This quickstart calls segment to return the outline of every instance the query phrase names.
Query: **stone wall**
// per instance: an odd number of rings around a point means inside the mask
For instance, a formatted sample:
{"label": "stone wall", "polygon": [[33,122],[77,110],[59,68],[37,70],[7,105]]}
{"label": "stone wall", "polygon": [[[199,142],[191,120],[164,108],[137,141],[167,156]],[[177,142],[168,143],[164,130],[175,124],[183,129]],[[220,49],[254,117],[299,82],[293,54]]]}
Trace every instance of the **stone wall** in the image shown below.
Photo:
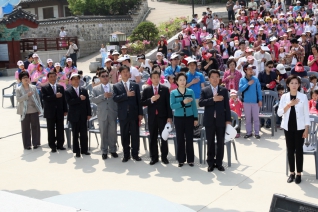
{"label": "stone wall", "polygon": [[64,26],[68,37],[78,37],[79,43],[80,52],[79,56],[83,57],[96,52],[99,50],[102,43],[106,44],[109,40],[110,34],[116,31],[119,31],[127,34],[127,36],[131,34],[134,29],[140,22],[144,16],[149,10],[147,1],[144,0],[137,11],[130,16],[114,17],[102,17],[98,16],[82,17],[70,17],[41,21],[38,28],[34,29],[30,29],[22,34],[20,38],[34,38],[55,37],[59,37],[60,28]]}

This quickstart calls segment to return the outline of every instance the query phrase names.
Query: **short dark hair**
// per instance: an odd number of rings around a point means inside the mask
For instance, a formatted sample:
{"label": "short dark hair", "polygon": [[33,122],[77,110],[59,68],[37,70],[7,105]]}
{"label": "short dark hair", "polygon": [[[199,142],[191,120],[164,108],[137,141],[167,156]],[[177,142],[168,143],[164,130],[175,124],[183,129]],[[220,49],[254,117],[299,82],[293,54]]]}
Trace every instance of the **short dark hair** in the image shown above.
{"label": "short dark hair", "polygon": [[124,65],[120,67],[119,70],[120,74],[123,70],[128,69],[126,70],[130,71],[130,68],[128,66]]}
{"label": "short dark hair", "polygon": [[83,71],[79,70],[81,71],[78,71],[78,74],[81,75],[83,74]]}
{"label": "short dark hair", "polygon": [[236,59],[231,59],[229,60],[228,60],[226,64],[227,64],[227,67],[229,67],[229,63],[230,65],[233,61],[235,65],[236,68],[237,64],[235,60]]}
{"label": "short dark hair", "polygon": [[[291,75],[287,78],[286,82],[286,86],[287,85],[289,85],[292,80],[295,79],[298,81],[299,85],[298,91],[302,90],[301,89],[301,79],[296,75]],[[290,90],[291,89],[287,86],[287,90],[289,93]]]}
{"label": "short dark hair", "polygon": [[152,76],[157,74],[160,78],[161,73],[159,72],[161,71],[153,70],[150,74],[150,78],[152,78]]}
{"label": "short dark hair", "polygon": [[316,75],[311,75],[309,78],[310,82],[311,81],[314,79],[318,79]]}
{"label": "short dark hair", "polygon": [[109,74],[107,70],[104,69],[102,70],[98,73],[98,77],[100,77],[102,73],[106,73]]}
{"label": "short dark hair", "polygon": [[150,71],[154,71],[154,69],[159,68],[161,70],[162,70],[160,66],[161,65],[155,64],[152,66],[152,70]]}
{"label": "short dark hair", "polygon": [[291,39],[290,43],[291,41],[291,44],[296,44],[294,43],[298,44],[299,43],[297,39],[296,38],[292,38],[294,39]]}
{"label": "short dark hair", "polygon": [[239,45],[243,45],[242,44],[246,45],[246,44],[245,40],[243,40],[239,42]]}
{"label": "short dark hair", "polygon": [[187,75],[185,73],[181,72],[179,72],[176,76],[175,82],[176,81],[177,82],[180,77],[183,76],[186,78],[187,81]]}
{"label": "short dark hair", "polygon": [[28,55],[28,59],[31,58],[33,58],[33,53],[31,53]]}
{"label": "short dark hair", "polygon": [[209,79],[212,74],[217,74],[220,78],[220,72],[218,70],[212,69],[211,69],[208,74],[208,77]]}
{"label": "short dark hair", "polygon": [[186,73],[190,70],[186,67],[184,67],[180,69],[180,72]]}
{"label": "short dark hair", "polygon": [[276,91],[285,90],[284,86],[280,84],[278,84],[276,89],[278,90]]}
{"label": "short dark hair", "polygon": [[52,73],[51,71],[47,73],[47,77],[48,79],[50,75],[57,75],[56,72],[53,71]]}
{"label": "short dark hair", "polygon": [[30,78],[30,76],[28,72],[27,71],[23,71],[19,73],[19,80],[21,81],[24,76],[28,76],[26,77]]}
{"label": "short dark hair", "polygon": [[265,66],[267,66],[273,64],[274,66],[274,63],[271,59],[269,62],[268,60],[265,64]]}

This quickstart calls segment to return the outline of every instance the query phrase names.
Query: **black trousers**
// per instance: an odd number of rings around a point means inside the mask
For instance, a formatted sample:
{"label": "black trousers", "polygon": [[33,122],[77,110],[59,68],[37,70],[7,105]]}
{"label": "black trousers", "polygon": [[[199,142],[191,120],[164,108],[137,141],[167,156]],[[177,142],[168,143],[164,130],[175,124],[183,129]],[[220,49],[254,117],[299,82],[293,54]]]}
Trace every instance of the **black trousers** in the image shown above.
{"label": "black trousers", "polygon": [[235,20],[234,10],[229,10],[228,13],[228,20],[230,21],[231,20]]}
{"label": "black trousers", "polygon": [[72,58],[73,64],[73,65],[77,67],[77,54],[75,53],[71,54],[70,55],[71,60]]}
{"label": "black trousers", "polygon": [[295,157],[294,155],[296,150],[296,162],[297,172],[299,173],[303,171],[303,150],[304,138],[302,138],[302,136],[304,132],[304,130],[290,130],[288,131],[284,130],[286,141],[287,150],[288,160],[289,164],[290,172],[295,172]]}
{"label": "black trousers", "polygon": [[[241,118],[239,118],[238,121],[238,128],[236,129],[237,133],[240,133],[241,129]],[[237,124],[235,120],[234,122],[235,126]]]}
{"label": "black trousers", "polygon": [[[224,155],[224,142],[225,130],[225,126],[223,127],[216,127],[216,119],[212,119],[213,125],[211,126],[205,126],[206,130],[207,148],[207,162],[209,166],[214,166],[215,163],[217,166],[221,166],[222,164],[223,159]],[[217,152],[216,154],[215,147],[215,135],[217,139]]]}
{"label": "black trousers", "polygon": [[189,116],[187,117],[174,117],[174,121],[176,133],[177,143],[177,159],[179,163],[183,163],[187,161],[187,163],[193,163],[194,161],[194,157],[193,138],[194,122],[194,118],[193,116]]}
{"label": "black trousers", "polygon": [[125,159],[130,157],[130,142],[131,144],[131,153],[132,157],[137,157],[139,152],[140,143],[139,124],[139,120],[130,116],[129,112],[126,119],[124,120],[120,120],[120,124],[121,140],[123,148],[124,155]]}
{"label": "black trousers", "polygon": [[[73,153],[86,153],[88,150],[88,145],[87,126],[87,119],[84,119],[84,118],[77,122],[71,122],[72,129],[73,143]],[[78,141],[80,137],[80,144]]]}
{"label": "black trousers", "polygon": [[47,123],[48,140],[48,144],[51,149],[62,148],[64,144],[64,119],[50,118],[48,118],[46,119]]}
{"label": "black trousers", "polygon": [[161,147],[160,145],[161,153],[161,159],[166,159],[168,154],[168,142],[162,139],[161,136],[163,130],[167,122],[167,118],[158,117],[157,114],[152,122],[149,122],[148,126],[150,135],[150,151],[152,160],[154,160],[158,159],[159,156],[158,151],[158,133],[159,133],[161,140]]}

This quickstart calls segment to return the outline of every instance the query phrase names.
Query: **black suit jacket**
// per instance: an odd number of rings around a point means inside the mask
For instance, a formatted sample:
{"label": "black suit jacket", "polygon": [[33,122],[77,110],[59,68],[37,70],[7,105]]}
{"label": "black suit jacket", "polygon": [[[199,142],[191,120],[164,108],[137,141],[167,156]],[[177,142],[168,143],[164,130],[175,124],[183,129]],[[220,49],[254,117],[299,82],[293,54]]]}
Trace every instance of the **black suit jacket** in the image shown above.
{"label": "black suit jacket", "polygon": [[56,96],[54,93],[53,89],[49,83],[41,88],[43,101],[44,101],[44,118],[54,118],[57,116],[58,119],[64,119],[64,113],[69,111],[68,110],[65,95],[64,87],[60,85],[56,84],[56,92],[58,92],[62,94],[62,98],[56,98]]}
{"label": "black suit jacket", "polygon": [[141,97],[139,87],[139,85],[135,83],[130,81],[129,90],[135,92],[135,96],[128,97],[124,86],[122,82],[120,82],[116,83],[113,87],[113,100],[117,103],[118,107],[118,116],[119,120],[125,120],[127,116],[127,111],[129,107],[129,116],[133,118],[134,119],[138,119],[138,115],[143,115],[143,113],[141,101]]}
{"label": "black suit jacket", "polygon": [[149,123],[155,119],[156,113],[156,109],[158,112],[158,117],[167,119],[168,118],[172,118],[172,111],[170,107],[170,95],[169,90],[166,86],[160,85],[159,84],[158,93],[161,97],[156,101],[152,103],[151,102],[151,97],[154,96],[153,86],[148,86],[144,89],[142,93],[142,97],[141,102],[142,100],[142,106],[148,106],[148,119]]}
{"label": "black suit jacket", "polygon": [[225,122],[229,121],[230,123],[231,121],[231,109],[230,111],[228,92],[226,88],[219,86],[218,87],[218,95],[222,95],[224,97],[223,101],[215,102],[213,99],[213,92],[211,86],[207,86],[202,89],[199,101],[199,106],[201,107],[205,106],[204,114],[204,118],[203,122],[204,126],[212,126],[213,124],[212,120],[214,119],[214,111],[216,111],[216,122],[215,122],[217,127],[225,127]]}
{"label": "black suit jacket", "polygon": [[83,88],[79,88],[79,95],[83,95],[87,98],[85,100],[81,100],[81,99],[77,94],[73,87],[69,87],[65,92],[66,101],[69,107],[68,117],[68,121],[73,122],[77,122],[81,120],[87,120],[87,116],[91,116],[91,109],[90,105],[89,96],[87,90]]}

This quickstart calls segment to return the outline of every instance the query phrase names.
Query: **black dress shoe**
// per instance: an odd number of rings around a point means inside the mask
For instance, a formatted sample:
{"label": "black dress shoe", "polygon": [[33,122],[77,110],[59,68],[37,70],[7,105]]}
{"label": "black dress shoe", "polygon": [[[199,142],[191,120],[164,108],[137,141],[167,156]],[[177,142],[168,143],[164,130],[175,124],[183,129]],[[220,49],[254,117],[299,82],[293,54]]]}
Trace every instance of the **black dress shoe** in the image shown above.
{"label": "black dress shoe", "polygon": [[225,171],[225,168],[221,165],[222,166],[217,166],[217,169],[220,171]]}
{"label": "black dress shoe", "polygon": [[301,175],[296,175],[295,183],[298,184],[302,183],[301,182]]}
{"label": "black dress shoe", "polygon": [[255,135],[256,140],[257,139],[258,139],[262,138],[258,135]]}
{"label": "black dress shoe", "polygon": [[193,167],[194,165],[194,163],[188,163],[190,167]]}
{"label": "black dress shoe", "polygon": [[102,159],[105,160],[108,158],[107,154],[102,154]]}
{"label": "black dress shoe", "polygon": [[165,164],[169,164],[169,162],[167,158],[160,160]]}
{"label": "black dress shoe", "polygon": [[184,164],[183,163],[179,163],[178,166],[178,167],[182,167]]}
{"label": "black dress shoe", "polygon": [[56,153],[58,151],[56,149],[52,149],[51,151],[52,153]]}
{"label": "black dress shoe", "polygon": [[91,153],[87,152],[83,153],[80,154],[87,155],[91,155]]}
{"label": "black dress shoe", "polygon": [[118,156],[119,155],[115,152],[113,153],[111,153],[111,155],[113,158],[117,158]]}
{"label": "black dress shoe", "polygon": [[132,158],[136,161],[141,161],[142,159],[138,156],[136,156]]}
{"label": "black dress shoe", "polygon": [[208,172],[212,172],[214,169],[213,165],[212,168],[210,165],[207,170]]}
{"label": "black dress shoe", "polygon": [[39,146],[34,146],[33,149],[37,149],[38,147]]}
{"label": "black dress shoe", "polygon": [[252,134],[248,135],[247,134],[244,136],[244,140],[245,139],[252,137]]}
{"label": "black dress shoe", "polygon": [[124,157],[122,160],[122,162],[127,162],[130,158],[131,157],[126,157],[128,158]]}
{"label": "black dress shoe", "polygon": [[295,178],[295,174],[290,174],[289,179],[288,177],[287,183],[289,183],[293,182]]}
{"label": "black dress shoe", "polygon": [[62,147],[60,148],[56,148],[59,150],[66,150],[66,148]]}
{"label": "black dress shoe", "polygon": [[81,154],[80,153],[76,153],[76,157],[79,158],[81,157]]}
{"label": "black dress shoe", "polygon": [[156,164],[158,161],[158,159],[154,160],[151,160],[149,164],[152,165]]}
{"label": "black dress shoe", "polygon": [[269,128],[271,128],[271,126],[269,125],[264,126],[268,129]]}
{"label": "black dress shoe", "polygon": [[33,148],[30,147],[28,147],[24,149],[28,150],[31,150]]}

